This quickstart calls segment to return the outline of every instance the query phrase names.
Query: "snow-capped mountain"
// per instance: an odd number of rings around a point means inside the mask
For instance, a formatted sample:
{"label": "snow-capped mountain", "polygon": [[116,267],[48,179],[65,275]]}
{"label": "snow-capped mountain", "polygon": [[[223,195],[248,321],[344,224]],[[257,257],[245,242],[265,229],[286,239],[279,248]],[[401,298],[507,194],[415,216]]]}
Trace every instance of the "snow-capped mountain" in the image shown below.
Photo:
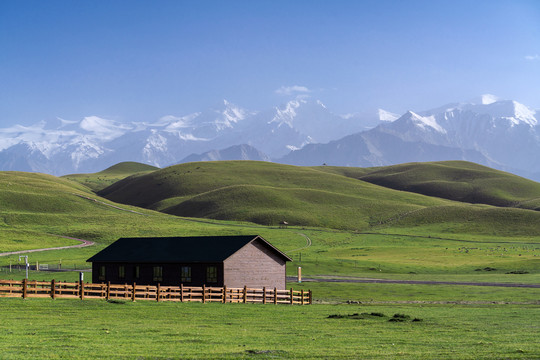
{"label": "snow-capped mountain", "polygon": [[209,160],[216,159],[276,159],[280,162],[301,165],[318,165],[373,166],[415,161],[468,160],[540,180],[540,128],[536,111],[516,101],[500,99],[492,95],[484,95],[465,103],[453,103],[425,111],[409,111],[400,116],[381,109],[374,113],[339,115],[332,112],[320,101],[301,97],[270,109],[258,112],[247,110],[225,101],[208,110],[184,115],[167,115],[153,122],[123,122],[91,116],[75,121],[60,119],[40,122],[32,126],[16,126],[0,129],[0,170],[38,171],[58,175],[79,172],[94,172],[123,161],[136,161],[162,167],[191,159]]}
{"label": "snow-capped mountain", "polygon": [[[225,100],[211,109],[181,116],[167,115],[153,122],[120,122],[95,116],[88,116],[79,121],[64,120],[60,118],[26,127],[22,126],[0,129],[0,170],[13,170],[36,171],[59,175],[78,172],[95,172],[122,161],[136,161],[162,167],[177,163],[190,154],[207,152],[217,149],[224,149],[241,143],[252,146],[273,158],[281,157],[294,149],[298,149],[309,143],[334,140],[345,135],[365,129],[367,120],[357,116],[344,117],[333,114],[320,101],[298,98],[263,112],[248,111]],[[379,123],[375,115],[368,121]]]}
{"label": "snow-capped mountain", "polygon": [[404,162],[446,160],[467,160],[537,179],[540,172],[540,161],[538,155],[540,151],[540,130],[535,111],[515,101],[499,99],[492,95],[485,95],[471,102],[451,104],[427,111],[417,112],[409,111],[394,121],[381,124],[373,129],[352,135],[324,144],[311,144],[282,158],[280,162],[302,165],[319,165],[325,162],[329,165],[368,166],[389,165]]}

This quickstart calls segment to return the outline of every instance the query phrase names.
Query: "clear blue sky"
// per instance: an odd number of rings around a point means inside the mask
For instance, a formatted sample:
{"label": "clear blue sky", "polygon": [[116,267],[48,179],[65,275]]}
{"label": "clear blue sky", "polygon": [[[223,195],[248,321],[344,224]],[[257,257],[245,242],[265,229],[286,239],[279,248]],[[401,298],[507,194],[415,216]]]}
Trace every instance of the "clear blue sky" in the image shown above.
{"label": "clear blue sky", "polygon": [[73,120],[92,115],[121,120],[152,121],[169,114],[181,115],[211,107],[224,98],[249,109],[261,110],[280,103],[302,90],[321,100],[333,111],[339,113],[358,112],[381,108],[400,113],[409,109],[419,111],[454,101],[463,101],[486,92],[519,101],[540,110],[540,1],[455,0],[337,1],[298,0],[244,1],[108,1],[2,0],[0,4],[0,126],[26,124],[57,117]]}

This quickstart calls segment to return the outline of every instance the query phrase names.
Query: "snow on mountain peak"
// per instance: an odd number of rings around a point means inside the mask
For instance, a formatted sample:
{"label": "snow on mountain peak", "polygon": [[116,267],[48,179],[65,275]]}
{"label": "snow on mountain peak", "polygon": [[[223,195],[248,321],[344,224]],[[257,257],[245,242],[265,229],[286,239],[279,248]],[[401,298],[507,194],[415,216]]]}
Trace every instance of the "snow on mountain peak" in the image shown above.
{"label": "snow on mountain peak", "polygon": [[225,109],[221,111],[221,113],[224,117],[226,121],[227,125],[231,126],[231,123],[236,123],[246,118],[249,113],[249,112],[234,105],[226,100],[223,100],[224,106],[225,104]]}
{"label": "snow on mountain peak", "polygon": [[509,121],[511,126],[523,124],[530,126],[535,126],[539,123],[535,117],[536,112],[533,110],[522,104],[512,100],[500,100],[486,104],[464,104],[460,109],[469,110],[481,114],[487,114],[494,118],[503,119]]}
{"label": "snow on mountain peak", "polygon": [[398,119],[399,117],[399,115],[398,115],[382,109],[378,109],[377,111],[379,119],[382,121],[385,121],[392,122]]}
{"label": "snow on mountain peak", "polygon": [[128,129],[129,131],[131,127],[125,124],[118,124],[113,121],[105,119],[95,116],[88,116],[83,119],[79,124],[80,128],[95,135],[109,139],[113,139],[124,134]]}
{"label": "snow on mountain peak", "polygon": [[157,124],[164,126],[168,130],[175,130],[192,126],[192,121],[202,113],[194,113],[185,116],[177,117],[179,116],[170,115],[164,116],[160,118]]}
{"label": "snow on mountain peak", "polygon": [[532,126],[536,126],[538,123],[538,121],[535,116],[536,112],[533,110],[522,104],[515,101],[513,101],[515,117],[516,119],[520,120],[525,123]]}
{"label": "snow on mountain peak", "polygon": [[481,102],[480,103],[484,105],[488,105],[496,102],[500,100],[497,96],[490,94],[482,94],[480,98]]}
{"label": "snow on mountain peak", "polygon": [[446,130],[438,124],[436,120],[434,115],[428,116],[421,116],[409,110],[405,116],[409,119],[417,126],[425,130],[427,126],[428,127],[431,128],[440,133],[446,133]]}
{"label": "snow on mountain peak", "polygon": [[297,109],[300,107],[301,103],[305,103],[308,101],[301,99],[297,99],[287,102],[283,108],[275,107],[275,114],[273,118],[268,122],[270,123],[274,122],[278,122],[280,127],[283,124],[285,124],[292,128],[293,126],[293,120],[297,115]]}

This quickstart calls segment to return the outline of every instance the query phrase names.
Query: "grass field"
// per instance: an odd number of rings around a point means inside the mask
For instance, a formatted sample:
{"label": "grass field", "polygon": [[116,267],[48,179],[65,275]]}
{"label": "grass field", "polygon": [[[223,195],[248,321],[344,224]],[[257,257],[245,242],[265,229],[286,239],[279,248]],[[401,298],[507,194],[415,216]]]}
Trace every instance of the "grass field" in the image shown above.
{"label": "grass field", "polygon": [[[517,235],[530,232],[526,227],[537,229],[536,223],[540,220],[540,212],[527,210],[535,209],[540,195],[540,184],[510,174],[465,162],[452,162],[404,165],[378,169],[319,167],[300,167],[252,161],[231,161],[227,162],[207,162],[183,164],[124,179],[102,190],[99,194],[113,201],[147,208],[181,216],[227,220],[241,220],[266,225],[275,225],[284,220],[293,225],[362,231],[384,227],[395,227],[425,224],[455,223],[463,228],[463,221],[475,224],[467,229],[458,229],[463,233],[485,233],[486,229]],[[488,205],[474,205],[470,203],[484,203]]]}
{"label": "grass field", "polygon": [[[48,359],[108,359],[231,359],[242,358],[265,359],[283,358],[298,359],[376,359],[381,358],[426,359],[532,359],[540,357],[538,345],[540,307],[532,306],[493,305],[489,306],[393,305],[320,305],[304,306],[233,304],[196,304],[125,302],[31,299],[2,299],[2,321],[0,325],[0,339],[3,359],[37,358]],[[393,318],[401,321],[388,321]]]}
{"label": "grass field", "polygon": [[[87,259],[119,237],[259,234],[293,258],[286,272],[292,277],[300,265],[305,279],[377,279],[540,284],[540,212],[528,209],[466,203],[391,189],[357,180],[373,169],[301,168],[245,162],[226,164],[193,164],[139,174],[139,166],[125,164],[104,174],[81,175],[76,181],[39,174],[0,172],[0,252],[76,244],[62,235],[96,241],[96,245],[86,248],[57,250],[28,254],[30,263],[58,265],[73,271],[59,273],[30,271],[30,279],[77,281],[80,268],[88,268]],[[379,284],[304,281],[286,286],[314,290],[315,306],[265,306],[234,304],[109,303],[97,300],[0,299],[0,327],[1,359],[38,358],[132,358],[151,359],[184,358],[294,358],[519,359],[539,359],[540,288],[466,286],[459,285]],[[116,181],[115,190],[145,180],[132,196],[144,202],[155,200],[149,207],[172,212],[185,207],[202,218],[184,218],[129,205],[120,205],[98,196],[92,191]],[[514,193],[503,190],[500,196],[517,204],[534,204],[538,194],[516,181]],[[0,278],[23,279],[24,271],[0,269]],[[0,266],[20,264],[18,255],[0,257]],[[295,225],[283,230],[272,224],[284,219]],[[389,321],[395,313],[411,316],[403,322]],[[380,312],[386,316],[361,315]],[[144,187],[156,180],[155,188]],[[346,305],[347,300],[361,304]]]}
{"label": "grass field", "polygon": [[318,167],[319,170],[338,174],[390,188],[459,201],[473,203],[481,203],[499,206],[520,207],[531,209],[538,209],[540,188],[540,183],[508,173],[465,161],[442,161],[438,162],[412,163],[370,168]]}

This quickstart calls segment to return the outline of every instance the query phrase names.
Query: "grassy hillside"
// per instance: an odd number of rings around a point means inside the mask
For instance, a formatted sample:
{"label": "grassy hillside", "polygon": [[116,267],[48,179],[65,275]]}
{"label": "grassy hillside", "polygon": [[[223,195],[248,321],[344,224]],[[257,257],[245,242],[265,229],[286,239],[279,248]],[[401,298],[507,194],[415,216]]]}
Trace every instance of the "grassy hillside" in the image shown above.
{"label": "grassy hillside", "polygon": [[99,192],[100,195],[117,202],[153,209],[175,215],[230,220],[249,221],[267,225],[276,225],[283,220],[296,225],[357,229],[362,229],[408,212],[428,207],[446,205],[449,201],[389,189],[343,176],[327,173],[311,168],[252,161],[231,161],[227,162],[208,162],[181,164],[150,173],[126,178]]}
{"label": "grassy hillside", "polygon": [[[88,267],[85,260],[119,237],[259,234],[295,259],[288,266],[288,274],[293,275],[297,266],[303,266],[305,276],[342,276],[405,279],[409,278],[460,281],[538,282],[540,247],[538,242],[540,211],[465,204],[387,189],[338,175],[324,173],[314,169],[276,166],[278,171],[270,171],[262,163],[224,163],[231,171],[221,170],[221,176],[231,182],[244,177],[263,183],[273,177],[289,187],[261,185],[230,185],[189,197],[177,205],[176,211],[201,211],[200,217],[210,210],[239,218],[253,218],[263,223],[276,214],[298,221],[315,222],[319,227],[291,226],[287,229],[250,223],[178,217],[126,205],[115,204],[94,194],[86,187],[68,180],[40,174],[5,172],[0,173],[0,251],[10,251],[75,244],[62,236],[94,240],[96,245],[88,248],[30,253],[30,263],[51,264],[62,263],[63,268]],[[374,296],[391,297],[398,300],[404,296],[420,300],[431,299],[460,300],[464,291],[430,293],[418,286],[403,286],[396,293],[395,288],[386,284],[379,294],[374,286],[369,287],[373,292],[354,293],[355,285],[339,286],[319,286],[318,298],[368,300]],[[193,178],[190,184],[192,190],[216,180],[214,166],[222,164],[209,164],[204,177]],[[18,256],[0,257],[0,265],[18,264]],[[494,299],[492,290],[476,293],[474,300]],[[181,181],[191,180],[188,171],[203,170],[201,164],[182,168],[186,176]],[[364,227],[364,232],[326,229],[322,226],[335,227]],[[0,277],[21,277],[25,275],[9,273],[5,268],[0,268]],[[514,298],[513,292],[506,292],[496,299]],[[240,173],[241,166],[247,166],[252,176]],[[374,213],[384,218],[384,222],[374,219]],[[47,278],[43,274],[34,273],[31,277]],[[515,299],[524,298],[521,292]],[[495,269],[485,273],[484,268]]]}
{"label": "grassy hillside", "polygon": [[[493,207],[487,210],[482,206],[476,206],[462,202],[475,199],[495,205],[517,206],[524,203],[534,207],[535,199],[540,197],[540,184],[512,175],[470,163],[460,162],[409,164],[393,167],[371,169],[322,167],[311,168],[252,161],[231,161],[181,164],[157,171],[125,178],[98,193],[112,201],[153,209],[178,216],[247,221],[268,225],[276,225],[283,220],[295,225],[357,230],[375,229],[388,226],[403,227],[451,222],[462,228],[469,224],[465,232],[482,233],[487,229],[509,233],[528,233],[539,214]],[[504,219],[528,219],[509,222]],[[445,196],[454,201],[441,199]],[[382,183],[372,184],[366,180]],[[395,190],[391,186],[404,188]],[[427,195],[417,194],[413,190]]]}
{"label": "grassy hillside", "polygon": [[[43,174],[16,172],[0,172],[0,237],[0,252],[4,252],[79,244],[79,242],[64,238],[64,236],[96,241],[96,247],[100,248],[122,236],[169,235],[207,234],[212,232],[237,233],[238,229],[230,230],[224,224],[221,229],[211,225],[201,225],[174,217],[147,210],[125,206],[120,209],[108,200],[100,198],[81,184],[65,179]],[[79,263],[97,251],[95,247],[83,249],[55,251],[40,254],[32,254],[31,259],[68,259],[74,255]]]}
{"label": "grassy hillside", "polygon": [[150,165],[134,162],[122,162],[112,166],[100,172],[91,174],[73,174],[64,176],[64,178],[83,184],[94,191],[98,191],[120,180],[132,175],[140,173],[146,173],[160,169]]}
{"label": "grassy hillside", "polygon": [[386,187],[394,189],[454,200],[462,202],[488,204],[498,206],[527,208],[528,209],[540,210],[540,183],[511,174],[469,162],[459,161],[445,161],[441,162],[411,163],[383,167],[367,168],[318,167],[321,170],[339,174]]}

